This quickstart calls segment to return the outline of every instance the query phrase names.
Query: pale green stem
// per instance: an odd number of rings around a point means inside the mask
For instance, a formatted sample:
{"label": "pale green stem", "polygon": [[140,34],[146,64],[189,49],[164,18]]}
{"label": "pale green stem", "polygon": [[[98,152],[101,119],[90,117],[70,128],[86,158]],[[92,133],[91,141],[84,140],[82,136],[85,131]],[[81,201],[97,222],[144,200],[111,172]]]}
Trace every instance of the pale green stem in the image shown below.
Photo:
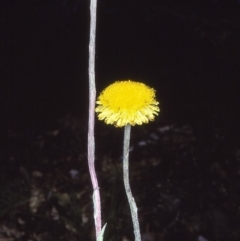
{"label": "pale green stem", "polygon": [[123,176],[125,189],[130,207],[133,225],[134,229],[135,241],[141,241],[140,229],[139,224],[137,211],[137,207],[131,191],[129,180],[129,153],[130,135],[131,127],[129,124],[125,126],[124,133],[124,137],[123,156]]}
{"label": "pale green stem", "polygon": [[96,236],[96,240],[101,240],[100,237],[102,236],[101,231],[101,208],[100,195],[97,178],[94,165],[95,159],[95,147],[94,130],[95,108],[96,91],[95,82],[95,49],[96,27],[96,18],[97,0],[91,0],[90,7],[90,29],[89,52],[89,113],[88,136],[88,160],[89,170],[93,187],[93,199],[94,213],[94,217]]}

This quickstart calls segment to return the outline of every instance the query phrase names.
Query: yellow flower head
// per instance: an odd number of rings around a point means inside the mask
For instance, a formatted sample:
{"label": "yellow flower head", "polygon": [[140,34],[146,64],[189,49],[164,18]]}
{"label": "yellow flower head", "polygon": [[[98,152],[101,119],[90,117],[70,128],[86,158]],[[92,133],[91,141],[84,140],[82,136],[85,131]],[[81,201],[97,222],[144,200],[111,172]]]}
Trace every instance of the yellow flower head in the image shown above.
{"label": "yellow flower head", "polygon": [[96,102],[98,105],[95,110],[98,114],[98,118],[105,121],[106,124],[112,124],[118,127],[124,126],[128,124],[133,125],[137,124],[140,125],[148,122],[153,120],[160,110],[158,106],[159,102],[155,101],[155,90],[149,87],[142,83],[128,80],[124,81],[118,81],[110,85],[105,89],[101,93]]}

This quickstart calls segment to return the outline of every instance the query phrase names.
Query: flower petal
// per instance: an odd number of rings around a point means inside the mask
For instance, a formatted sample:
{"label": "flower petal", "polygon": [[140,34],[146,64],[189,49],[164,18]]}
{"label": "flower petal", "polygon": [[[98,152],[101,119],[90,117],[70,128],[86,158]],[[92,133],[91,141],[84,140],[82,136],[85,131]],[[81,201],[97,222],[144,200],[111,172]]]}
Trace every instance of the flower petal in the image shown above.
{"label": "flower petal", "polygon": [[133,125],[140,125],[148,122],[153,120],[160,110],[158,106],[160,104],[155,99],[155,90],[149,87],[142,83],[128,80],[126,81],[118,81],[109,86],[101,93],[96,102],[98,105],[95,110],[98,114],[98,118],[105,121],[106,124],[112,124],[118,127],[124,126],[128,124]]}

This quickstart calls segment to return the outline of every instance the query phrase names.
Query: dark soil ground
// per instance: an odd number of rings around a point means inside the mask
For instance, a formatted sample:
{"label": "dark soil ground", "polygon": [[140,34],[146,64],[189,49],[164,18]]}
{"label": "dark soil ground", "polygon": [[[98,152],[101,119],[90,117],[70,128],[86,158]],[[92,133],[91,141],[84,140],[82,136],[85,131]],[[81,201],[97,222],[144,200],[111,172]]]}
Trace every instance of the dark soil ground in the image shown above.
{"label": "dark soil ground", "polygon": [[[226,241],[238,241],[240,237],[240,147],[230,139],[228,130],[217,128],[212,130],[211,137],[205,145],[196,135],[193,127],[188,124],[179,124],[166,121],[156,121],[149,124],[132,128],[130,163],[130,180],[133,194],[137,204],[142,236],[142,241]],[[0,241],[26,240],[43,241],[67,240],[71,241],[80,240],[94,240],[92,189],[87,162],[87,124],[69,116],[53,123],[52,127],[44,128],[35,127],[18,130],[14,129],[9,130],[5,159],[1,161],[0,216]],[[97,122],[96,131],[96,167],[99,181],[102,204],[102,213],[103,223],[108,223],[104,240],[113,241],[134,240],[129,208],[123,186],[122,173],[122,147],[123,129],[110,126]],[[203,136],[209,137],[208,133],[203,133]]]}

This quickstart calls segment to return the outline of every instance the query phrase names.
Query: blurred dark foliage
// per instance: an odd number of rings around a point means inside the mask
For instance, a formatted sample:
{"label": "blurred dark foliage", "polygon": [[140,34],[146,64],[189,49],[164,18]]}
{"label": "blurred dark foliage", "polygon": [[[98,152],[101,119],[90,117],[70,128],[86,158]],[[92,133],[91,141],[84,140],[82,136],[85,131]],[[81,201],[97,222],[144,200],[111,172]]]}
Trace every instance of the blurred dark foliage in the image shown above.
{"label": "blurred dark foliage", "polygon": [[[146,126],[133,127],[130,158],[130,177],[133,191],[139,210],[140,225],[144,240],[163,241],[181,240],[198,241],[198,237],[203,236],[206,240],[231,241],[238,241],[240,236],[239,229],[240,221],[239,204],[240,200],[239,189],[240,178],[239,159],[240,148],[230,148],[227,142],[225,130],[215,129],[215,134],[207,149],[200,148],[191,125],[180,125],[168,122],[157,121]],[[8,159],[4,160],[1,165],[0,212],[0,240],[90,240],[94,238],[92,195],[92,188],[88,171],[86,149],[86,130],[81,124],[81,120],[67,117],[58,121],[54,128],[46,130],[32,129],[27,132],[13,130],[9,132],[8,142],[11,147]],[[122,179],[122,128],[112,128],[101,124],[97,125],[96,138],[97,147],[96,152],[96,166],[101,193],[103,222],[108,222],[105,236],[105,240],[133,240],[132,224]]]}
{"label": "blurred dark foliage", "polygon": [[[198,240],[202,236],[208,241],[239,241],[239,183],[240,141],[239,116],[240,100],[239,96],[240,28],[240,6],[238,0],[196,0],[192,1],[162,0],[117,0],[113,1],[99,0],[98,5],[96,60],[96,76],[98,92],[114,80],[128,78],[145,82],[156,89],[161,109],[160,118],[149,126],[133,127],[131,161],[131,181],[134,195],[137,202],[144,241]],[[0,152],[1,157],[0,180],[0,240],[91,240],[94,236],[92,214],[92,190],[88,172],[86,155],[88,100],[88,56],[89,0],[9,1],[0,2],[1,26],[1,114],[2,128],[6,134]],[[96,163],[102,195],[103,221],[107,222],[106,240],[112,241],[133,239],[132,226],[122,183],[121,160],[123,130],[97,122],[96,143]]]}

